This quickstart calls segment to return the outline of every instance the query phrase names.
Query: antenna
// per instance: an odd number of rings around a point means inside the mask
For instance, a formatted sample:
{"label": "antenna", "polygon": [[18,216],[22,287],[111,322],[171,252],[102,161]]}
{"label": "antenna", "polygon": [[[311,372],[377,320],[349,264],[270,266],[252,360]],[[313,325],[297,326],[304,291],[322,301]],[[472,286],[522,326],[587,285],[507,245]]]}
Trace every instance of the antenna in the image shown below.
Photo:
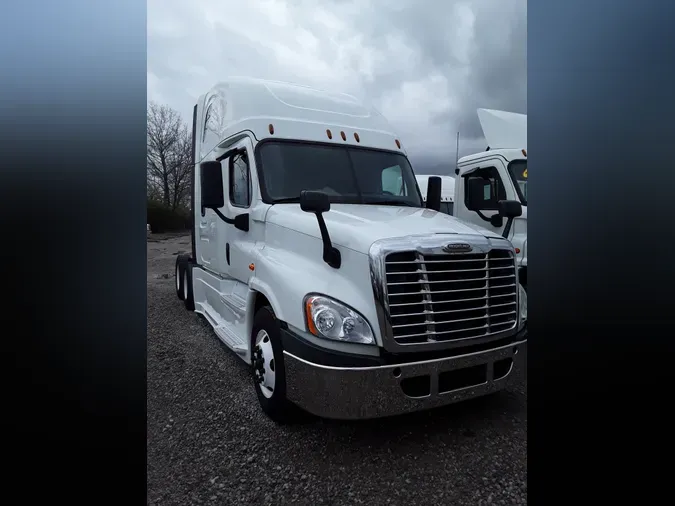
{"label": "antenna", "polygon": [[459,147],[460,137],[460,133],[461,132],[457,131],[456,144],[456,164],[457,166],[459,155]]}

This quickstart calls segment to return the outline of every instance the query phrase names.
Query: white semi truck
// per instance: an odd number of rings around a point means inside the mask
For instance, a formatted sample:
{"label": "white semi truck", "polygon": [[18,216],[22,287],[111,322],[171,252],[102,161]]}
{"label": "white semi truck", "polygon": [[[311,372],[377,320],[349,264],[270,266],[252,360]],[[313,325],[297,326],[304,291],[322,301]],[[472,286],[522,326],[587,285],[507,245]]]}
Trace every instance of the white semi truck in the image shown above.
{"label": "white semi truck", "polygon": [[[192,248],[176,260],[176,292],[187,308],[203,315],[226,346],[252,367],[254,388],[263,411],[276,422],[286,421],[297,406],[318,416],[339,419],[371,418],[432,408],[504,389],[521,361],[526,329],[513,245],[500,235],[440,213],[440,179],[430,180],[426,208],[403,146],[384,118],[352,97],[284,83],[238,78],[218,84],[197,100],[193,118]],[[521,213],[520,202],[505,199],[499,203],[500,215],[508,222]],[[483,191],[474,184],[469,191]]]}
{"label": "white semi truck", "polygon": [[[456,176],[450,184],[448,176],[440,176],[443,180],[443,192],[447,193],[446,184],[454,193],[454,202],[449,210],[441,206],[441,211],[508,237],[514,245],[518,260],[520,274],[519,279],[525,291],[527,290],[527,191],[528,176],[527,165],[527,115],[487,109],[478,109],[478,115],[488,146],[488,150],[459,158],[455,172]],[[507,229],[507,222],[499,213],[499,200],[518,200],[522,206],[522,214],[513,220],[512,225]],[[471,182],[477,180],[482,181],[485,194],[476,200],[472,199],[468,189]],[[417,176],[421,189],[422,183],[421,178],[427,179],[431,176]]]}
{"label": "white semi truck", "polygon": [[[454,216],[462,220],[479,225],[508,238],[513,243],[517,256],[520,282],[527,291],[527,190],[528,176],[527,153],[527,115],[487,109],[478,109],[478,115],[487,144],[487,150],[460,158],[456,169],[455,202],[463,204],[455,206]],[[516,200],[522,204],[522,214],[509,223],[499,215],[499,200]],[[484,198],[473,200],[467,191],[471,181],[480,180],[484,186]]]}

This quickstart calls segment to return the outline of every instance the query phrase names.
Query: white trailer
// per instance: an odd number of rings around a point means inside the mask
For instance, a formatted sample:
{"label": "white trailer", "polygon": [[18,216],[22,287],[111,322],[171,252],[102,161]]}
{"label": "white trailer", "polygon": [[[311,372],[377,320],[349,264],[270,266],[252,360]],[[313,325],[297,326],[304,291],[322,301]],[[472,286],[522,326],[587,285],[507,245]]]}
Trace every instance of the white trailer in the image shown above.
{"label": "white trailer", "polygon": [[[522,356],[517,353],[526,340],[514,247],[498,234],[440,213],[440,184],[430,182],[426,209],[404,148],[383,116],[349,96],[283,83],[239,78],[218,84],[197,100],[193,121],[192,249],[176,261],[176,291],[188,309],[203,315],[226,346],[252,367],[254,388],[263,411],[275,421],[286,421],[296,406],[322,417],[342,419],[371,418],[435,407],[501,390],[508,384]],[[507,220],[521,212],[519,202],[504,202],[500,210]]]}

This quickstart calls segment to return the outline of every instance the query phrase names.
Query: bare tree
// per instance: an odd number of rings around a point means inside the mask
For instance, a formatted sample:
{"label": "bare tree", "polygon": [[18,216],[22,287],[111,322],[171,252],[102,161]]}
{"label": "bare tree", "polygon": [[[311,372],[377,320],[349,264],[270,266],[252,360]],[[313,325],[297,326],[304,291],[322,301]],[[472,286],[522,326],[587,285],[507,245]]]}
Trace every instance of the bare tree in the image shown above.
{"label": "bare tree", "polygon": [[148,197],[162,202],[174,210],[179,207],[185,206],[189,193],[191,160],[191,137],[187,126],[182,120],[179,113],[167,106],[151,102],[148,107],[147,140],[147,177]]}

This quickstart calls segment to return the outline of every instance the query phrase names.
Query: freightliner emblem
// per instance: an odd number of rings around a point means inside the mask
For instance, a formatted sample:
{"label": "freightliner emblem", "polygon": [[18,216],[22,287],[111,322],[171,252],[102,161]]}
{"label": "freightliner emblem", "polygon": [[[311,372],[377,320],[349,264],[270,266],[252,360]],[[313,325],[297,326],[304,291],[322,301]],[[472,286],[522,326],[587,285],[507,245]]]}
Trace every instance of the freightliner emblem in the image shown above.
{"label": "freightliner emblem", "polygon": [[465,243],[451,243],[446,245],[442,248],[444,252],[451,253],[462,253],[472,251],[472,245]]}

